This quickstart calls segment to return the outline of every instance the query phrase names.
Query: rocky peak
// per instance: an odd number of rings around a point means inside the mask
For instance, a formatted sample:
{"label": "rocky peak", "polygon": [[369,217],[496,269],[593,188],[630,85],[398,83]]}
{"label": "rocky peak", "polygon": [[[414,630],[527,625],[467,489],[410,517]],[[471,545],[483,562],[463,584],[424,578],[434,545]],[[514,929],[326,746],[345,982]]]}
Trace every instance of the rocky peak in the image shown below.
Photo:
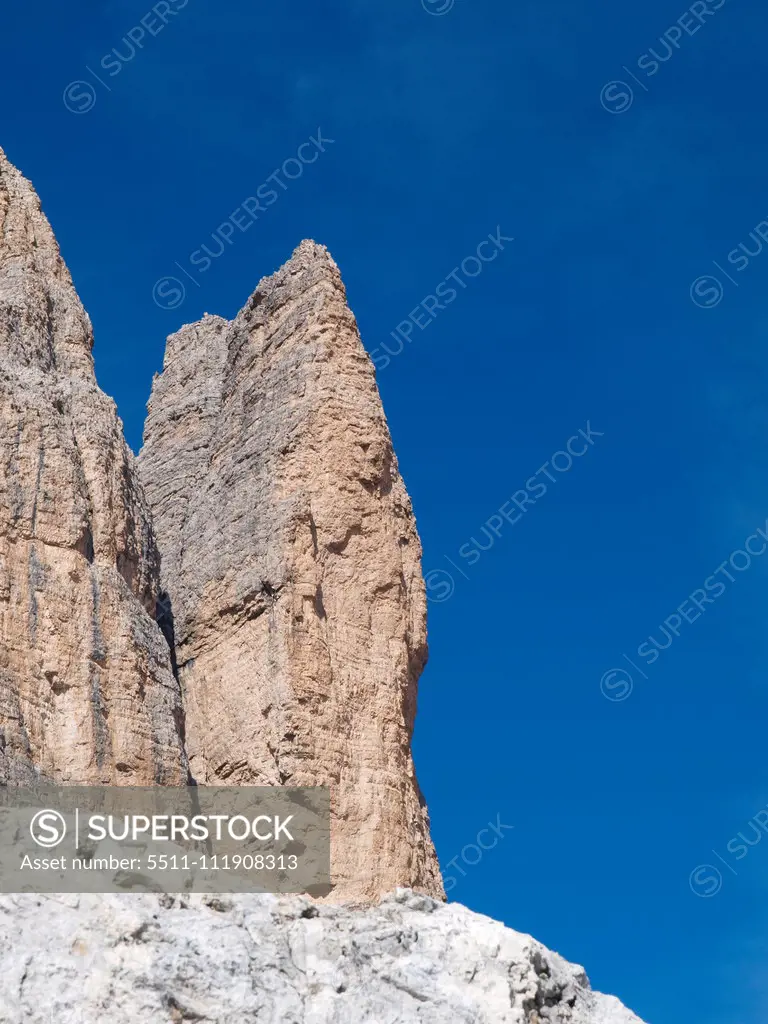
{"label": "rocky peak", "polygon": [[337,266],[323,246],[304,240],[284,267],[263,280],[231,325],[209,317],[170,338],[163,373],[155,379],[139,464],[163,556],[162,581],[172,607],[177,665],[187,713],[187,748],[194,778],[207,784],[332,785],[334,897],[371,898],[401,883],[439,896],[442,886],[410,752],[418,679],[426,659],[426,606],[415,520],[397,465],[370,362],[362,346]]}
{"label": "rocky peak", "polygon": [[92,346],[93,338],[91,323],[77,296],[49,224],[42,212],[39,199],[32,186],[10,163],[0,149],[0,248],[3,258],[0,268],[0,335],[3,339],[2,358],[18,365],[48,371],[52,368],[87,379],[93,376]]}

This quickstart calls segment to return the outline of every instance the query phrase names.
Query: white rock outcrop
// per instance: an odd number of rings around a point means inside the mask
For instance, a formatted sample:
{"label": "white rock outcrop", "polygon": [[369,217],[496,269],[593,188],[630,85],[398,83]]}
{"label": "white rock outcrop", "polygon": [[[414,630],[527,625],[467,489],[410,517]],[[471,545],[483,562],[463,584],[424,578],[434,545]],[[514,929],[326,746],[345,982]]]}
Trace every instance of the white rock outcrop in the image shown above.
{"label": "white rock outcrop", "polygon": [[593,992],[582,968],[572,965],[531,938],[455,904],[446,905],[408,890],[399,890],[373,907],[320,906],[300,897],[255,896],[0,896],[0,1024],[158,1024],[187,1021],[217,1024],[643,1024],[614,998]]}

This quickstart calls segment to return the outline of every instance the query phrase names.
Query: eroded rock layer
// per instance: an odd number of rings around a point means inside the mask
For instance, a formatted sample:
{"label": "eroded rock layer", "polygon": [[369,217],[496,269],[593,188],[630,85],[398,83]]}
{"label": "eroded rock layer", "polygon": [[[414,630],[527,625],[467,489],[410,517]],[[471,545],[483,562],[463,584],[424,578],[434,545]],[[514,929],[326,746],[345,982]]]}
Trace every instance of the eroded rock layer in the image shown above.
{"label": "eroded rock layer", "polygon": [[371,363],[363,349],[337,266],[323,247],[304,241],[284,268],[260,283],[250,301],[232,323],[210,316],[169,338],[162,375],[155,378],[139,464],[163,557],[162,582],[169,595],[178,672],[185,698],[188,752],[193,776],[202,784],[332,785],[333,878],[336,898],[373,897],[403,884],[439,896],[442,886],[410,752],[418,679],[426,659],[425,594],[420,565],[421,548],[410,503],[398,470]]}
{"label": "eroded rock layer", "polygon": [[93,370],[91,328],[34,190],[0,152],[0,631],[0,781],[27,781],[38,773],[60,783],[177,784],[186,781],[187,769],[181,734],[181,706],[178,684],[172,673],[168,647],[154,619],[159,562],[147,510],[113,402],[98,389]]}

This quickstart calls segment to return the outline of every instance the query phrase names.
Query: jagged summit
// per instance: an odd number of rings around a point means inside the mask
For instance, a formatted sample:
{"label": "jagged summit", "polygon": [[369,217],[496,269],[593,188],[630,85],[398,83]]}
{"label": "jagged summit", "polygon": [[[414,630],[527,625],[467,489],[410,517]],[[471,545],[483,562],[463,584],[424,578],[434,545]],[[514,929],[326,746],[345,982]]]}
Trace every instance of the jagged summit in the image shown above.
{"label": "jagged summit", "polygon": [[47,371],[52,368],[88,379],[93,378],[93,334],[90,320],[77,295],[50,226],[42,211],[39,199],[32,186],[4,156],[0,161],[0,247],[4,253],[0,272],[0,356],[17,366]]}
{"label": "jagged summit", "polygon": [[290,265],[293,261],[302,259],[309,260],[319,259],[328,261],[335,267],[336,265],[328,249],[325,245],[318,243],[312,239],[307,238],[302,240],[295,249],[286,265]]}
{"label": "jagged summit", "polygon": [[[323,280],[330,282],[346,299],[346,294],[339,269],[326,246],[306,238],[296,247],[288,260],[272,273],[261,278],[235,319],[246,316],[267,298],[278,292],[282,293],[289,285],[292,291],[308,289]],[[206,330],[211,329],[215,332],[233,322],[215,313],[205,312],[200,320],[183,326],[168,338],[165,353],[165,362],[175,357],[183,344],[194,344],[206,336]],[[295,282],[297,277],[301,279],[301,283]]]}
{"label": "jagged summit", "polygon": [[288,260],[273,273],[262,278],[258,283],[251,296],[235,319],[247,318],[256,307],[266,302],[273,311],[278,308],[287,296],[292,300],[298,295],[319,286],[328,287],[337,293],[342,302],[346,303],[346,290],[338,267],[327,247],[309,239],[305,239],[296,247]]}

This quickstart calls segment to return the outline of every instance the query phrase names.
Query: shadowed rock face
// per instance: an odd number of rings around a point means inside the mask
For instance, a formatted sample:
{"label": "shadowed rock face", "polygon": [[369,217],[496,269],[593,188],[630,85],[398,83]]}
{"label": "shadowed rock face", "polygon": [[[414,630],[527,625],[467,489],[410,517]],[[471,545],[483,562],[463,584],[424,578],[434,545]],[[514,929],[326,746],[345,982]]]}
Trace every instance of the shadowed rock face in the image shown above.
{"label": "shadowed rock face", "polygon": [[34,191],[0,151],[0,630],[0,781],[25,782],[40,774],[60,783],[179,784],[187,779],[187,765],[181,737],[182,714],[179,688],[171,670],[169,649],[153,617],[158,585],[158,558],[147,510],[113,402],[98,389],[93,372],[91,328]]}
{"label": "shadowed rock face", "polygon": [[192,775],[201,784],[332,785],[334,898],[374,897],[401,884],[442,896],[442,885],[410,754],[417,682],[427,657],[425,595],[420,566],[421,549],[410,502],[399,473],[371,366],[346,299],[338,269],[324,247],[304,241],[284,267],[262,282],[232,324],[211,316],[169,338],[163,373],[155,379],[139,464],[163,557],[162,582],[170,597],[177,664],[186,706],[188,751]]}

